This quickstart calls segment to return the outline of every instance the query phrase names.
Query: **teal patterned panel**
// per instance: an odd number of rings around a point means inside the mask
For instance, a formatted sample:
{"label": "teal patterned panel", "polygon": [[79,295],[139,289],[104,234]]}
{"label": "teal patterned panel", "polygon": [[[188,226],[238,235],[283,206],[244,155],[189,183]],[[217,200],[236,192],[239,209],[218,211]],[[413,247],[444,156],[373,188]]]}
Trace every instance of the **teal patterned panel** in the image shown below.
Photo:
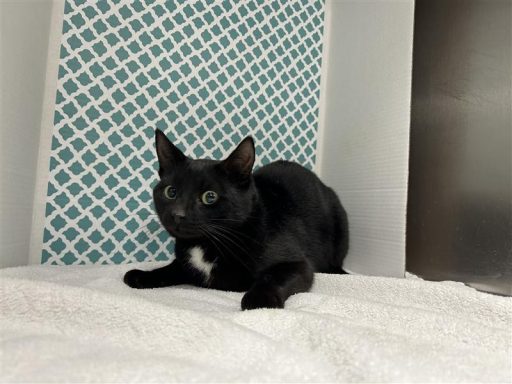
{"label": "teal patterned panel", "polygon": [[59,264],[121,263],[152,260],[166,260],[173,251],[173,241],[161,228],[152,206],[151,189],[157,180],[157,165],[154,150],[154,128],[160,128],[190,156],[220,159],[244,137],[250,134],[256,139],[258,166],[281,158],[294,160],[312,169],[315,162],[323,25],[323,0],[171,1],[100,1],[66,0],[65,5],[47,199],[42,263]]}

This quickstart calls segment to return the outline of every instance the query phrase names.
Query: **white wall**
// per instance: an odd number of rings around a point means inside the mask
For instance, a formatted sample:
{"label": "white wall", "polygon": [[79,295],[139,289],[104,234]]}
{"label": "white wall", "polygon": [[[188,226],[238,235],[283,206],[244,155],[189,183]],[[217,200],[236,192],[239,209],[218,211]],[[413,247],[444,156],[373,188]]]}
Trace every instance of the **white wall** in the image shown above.
{"label": "white wall", "polygon": [[395,1],[327,0],[326,16],[327,41],[325,90],[322,96],[323,125],[321,129],[323,146],[319,160],[320,175],[326,183],[337,191],[349,215],[350,231],[350,250],[344,265],[345,269],[357,273],[391,276],[403,276],[405,271],[405,240],[411,83],[414,4],[412,0]]}
{"label": "white wall", "polygon": [[28,263],[32,216],[32,210],[35,186],[44,90],[52,5],[51,0],[0,0],[0,37],[1,41],[0,52],[1,61],[0,68],[0,189],[0,267],[23,265]]}

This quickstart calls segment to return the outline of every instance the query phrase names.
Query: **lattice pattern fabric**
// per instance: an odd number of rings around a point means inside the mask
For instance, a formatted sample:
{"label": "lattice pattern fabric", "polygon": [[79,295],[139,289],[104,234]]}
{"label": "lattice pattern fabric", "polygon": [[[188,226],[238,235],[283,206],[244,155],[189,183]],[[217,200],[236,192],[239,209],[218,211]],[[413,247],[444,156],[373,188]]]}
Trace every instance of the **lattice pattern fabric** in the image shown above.
{"label": "lattice pattern fabric", "polygon": [[246,135],[251,134],[256,138],[258,166],[282,158],[297,161],[312,169],[315,159],[323,27],[323,0],[235,1],[98,1],[66,0],[65,6],[50,166],[42,256],[42,263],[60,264],[119,263],[147,260],[166,260],[174,248],[172,241],[160,225],[152,207],[151,190],[157,179],[157,161],[154,152],[154,128],[160,128],[190,156],[220,159]]}

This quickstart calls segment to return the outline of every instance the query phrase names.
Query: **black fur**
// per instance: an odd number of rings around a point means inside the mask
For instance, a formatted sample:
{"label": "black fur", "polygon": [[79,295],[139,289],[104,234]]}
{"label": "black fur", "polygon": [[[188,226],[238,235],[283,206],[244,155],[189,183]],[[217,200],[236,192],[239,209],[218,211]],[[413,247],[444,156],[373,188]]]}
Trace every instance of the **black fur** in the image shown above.
{"label": "black fur", "polygon": [[[130,270],[124,277],[125,283],[134,288],[152,288],[183,284],[188,284],[230,291],[247,291],[242,300],[242,309],[267,308],[282,308],[287,298],[295,293],[308,291],[312,285],[314,272],[344,273],[341,267],[348,248],[348,227],[347,216],[334,191],[323,184],[314,173],[295,163],[283,161],[274,162],[251,173],[255,155],[252,137],[246,138],[225,161],[189,159],[167,139],[161,131],[156,130],[156,145],[160,168],[160,181],[153,194],[156,209],[162,224],[170,234],[176,238],[175,259],[170,265],[151,271]],[[191,264],[189,250],[198,245],[204,250],[204,259],[214,265],[208,278]],[[200,200],[204,191],[215,191],[219,198],[214,204],[206,205]],[[171,200],[164,195],[165,186],[176,187],[176,198]]]}

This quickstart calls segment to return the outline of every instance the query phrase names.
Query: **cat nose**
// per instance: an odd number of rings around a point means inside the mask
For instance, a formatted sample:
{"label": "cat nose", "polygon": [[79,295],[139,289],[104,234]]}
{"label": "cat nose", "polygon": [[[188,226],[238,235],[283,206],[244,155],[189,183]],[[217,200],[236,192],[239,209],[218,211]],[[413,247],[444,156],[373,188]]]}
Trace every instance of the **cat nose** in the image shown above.
{"label": "cat nose", "polygon": [[180,222],[184,221],[185,217],[185,212],[182,210],[177,210],[173,212],[172,211],[172,216],[176,224],[180,224]]}
{"label": "cat nose", "polygon": [[175,224],[180,224],[185,218],[185,216],[180,214],[176,214],[174,216],[173,214],[174,221],[177,223]]}

